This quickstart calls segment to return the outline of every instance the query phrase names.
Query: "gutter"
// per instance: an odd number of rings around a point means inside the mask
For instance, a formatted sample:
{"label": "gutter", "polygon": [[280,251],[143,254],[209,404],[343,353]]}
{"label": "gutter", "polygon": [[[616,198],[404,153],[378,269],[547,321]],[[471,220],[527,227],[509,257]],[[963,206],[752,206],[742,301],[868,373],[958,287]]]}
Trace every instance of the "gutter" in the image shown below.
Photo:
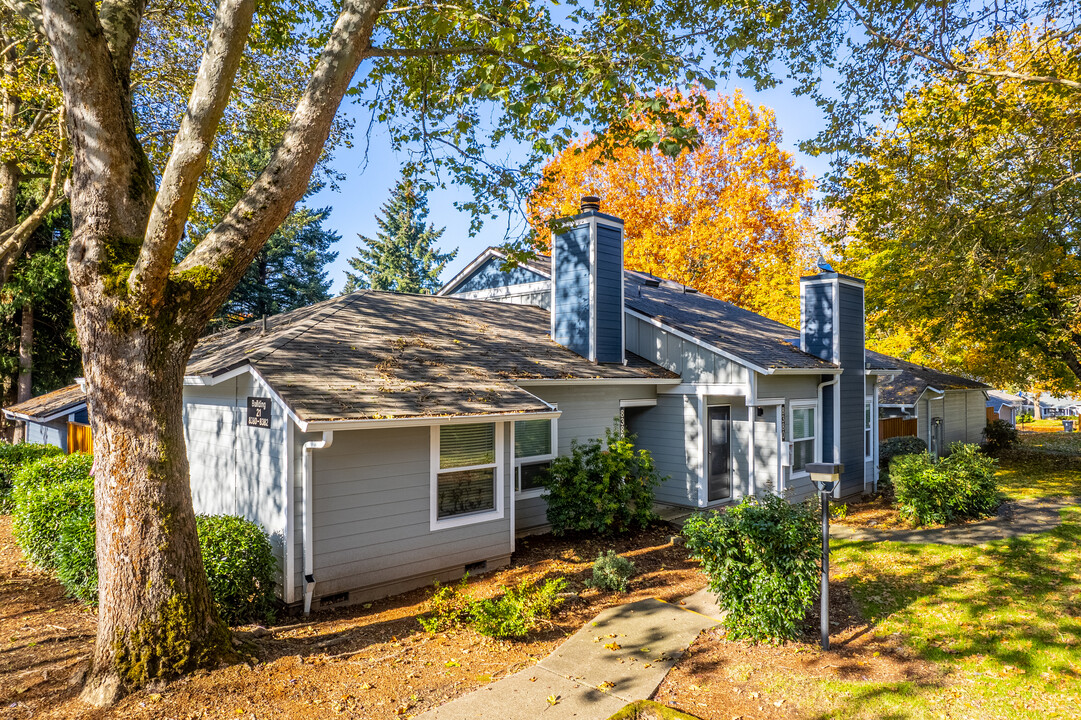
{"label": "gutter", "polygon": [[313,518],[313,465],[312,454],[313,450],[329,448],[333,444],[334,436],[334,430],[324,431],[322,440],[305,442],[303,446],[303,504],[304,512],[303,535],[304,609],[304,615],[310,614],[311,604],[315,584],[313,554],[314,535]]}

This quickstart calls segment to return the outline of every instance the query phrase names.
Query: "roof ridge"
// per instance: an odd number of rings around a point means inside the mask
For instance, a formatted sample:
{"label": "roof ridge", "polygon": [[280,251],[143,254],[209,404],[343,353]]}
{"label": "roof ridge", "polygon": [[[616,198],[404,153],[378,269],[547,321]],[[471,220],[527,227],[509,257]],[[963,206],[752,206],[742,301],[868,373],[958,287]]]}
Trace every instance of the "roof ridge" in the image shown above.
{"label": "roof ridge", "polygon": [[265,359],[295,340],[324,320],[353,305],[356,300],[369,292],[366,288],[347,295],[341,295],[334,299],[343,302],[331,302],[318,312],[310,315],[304,320],[282,333],[280,338],[263,346],[247,358],[249,364]]}

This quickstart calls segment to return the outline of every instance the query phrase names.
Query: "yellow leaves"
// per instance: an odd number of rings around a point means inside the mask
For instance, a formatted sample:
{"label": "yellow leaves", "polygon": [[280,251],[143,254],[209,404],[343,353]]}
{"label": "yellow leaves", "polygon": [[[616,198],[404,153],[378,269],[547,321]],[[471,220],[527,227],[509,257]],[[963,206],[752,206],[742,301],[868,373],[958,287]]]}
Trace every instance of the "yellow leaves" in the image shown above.
{"label": "yellow leaves", "polygon": [[[622,218],[625,223],[625,267],[681,282],[713,296],[794,325],[798,318],[798,278],[818,256],[810,220],[810,191],[813,183],[779,146],[780,134],[770,110],[751,106],[740,94],[708,96],[699,89],[685,98],[674,92],[703,141],[697,150],[670,157],[659,152],[617,147],[606,160],[599,147],[589,147],[592,138],[583,138],[545,167],[545,180],[530,198],[530,221],[541,237],[548,238],[546,224],[554,219],[577,213],[580,196],[597,193],[602,199],[601,211]],[[641,117],[631,121],[648,130]]]}

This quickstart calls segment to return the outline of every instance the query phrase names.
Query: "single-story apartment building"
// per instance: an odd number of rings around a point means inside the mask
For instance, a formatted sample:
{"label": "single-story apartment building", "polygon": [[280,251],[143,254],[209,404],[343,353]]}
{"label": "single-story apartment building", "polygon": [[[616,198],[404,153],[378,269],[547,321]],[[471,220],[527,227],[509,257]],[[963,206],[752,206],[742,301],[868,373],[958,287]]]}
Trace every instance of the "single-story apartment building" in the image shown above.
{"label": "single-story apartment building", "polygon": [[1008,423],[1012,426],[1016,426],[1016,417],[1021,414],[1025,399],[1019,395],[1015,395],[1001,390],[991,389],[987,391],[987,406],[996,417]]}
{"label": "single-story apartment building", "polygon": [[[650,451],[664,480],[657,501],[687,508],[714,508],[769,490],[799,501],[814,492],[805,466],[812,461],[841,462],[846,466],[837,497],[851,497],[876,488],[879,387],[897,367],[864,351],[863,281],[832,272],[801,278],[801,328],[791,328],[666,280],[623,270],[622,221],[586,206],[553,239],[552,257],[506,270],[496,249],[488,250],[434,296],[362,291],[205,337],[192,354],[185,379],[184,420],[196,512],[240,514],[262,524],[273,537],[282,568],[282,601],[307,609],[363,601],[507,563],[519,535],[546,527],[545,503],[538,476],[556,455],[569,454],[571,442],[603,437],[606,428],[621,426]],[[37,421],[19,405],[6,411]]]}
{"label": "single-story apartment building", "polygon": [[890,363],[901,371],[881,384],[879,398],[881,417],[915,418],[917,422],[916,436],[925,441],[932,455],[941,456],[955,442],[982,443],[982,432],[987,423],[986,407],[990,386],[972,379],[944,372],[874,352],[867,353],[881,363]]}

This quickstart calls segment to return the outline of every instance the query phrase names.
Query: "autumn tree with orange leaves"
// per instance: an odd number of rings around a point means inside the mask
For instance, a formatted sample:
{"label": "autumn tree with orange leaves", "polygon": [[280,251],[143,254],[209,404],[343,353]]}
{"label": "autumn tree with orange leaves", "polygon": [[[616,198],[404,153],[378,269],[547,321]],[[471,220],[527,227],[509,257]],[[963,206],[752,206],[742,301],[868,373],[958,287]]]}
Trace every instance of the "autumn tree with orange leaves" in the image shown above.
{"label": "autumn tree with orange leaves", "polygon": [[[702,292],[789,324],[798,322],[798,276],[810,270],[818,251],[811,222],[811,180],[779,146],[781,135],[771,109],[751,106],[738,91],[732,96],[695,91],[686,96],[674,93],[702,140],[698,148],[673,157],[656,150],[616,149],[605,152],[603,138],[583,137],[545,166],[544,180],[530,198],[530,223],[542,239],[550,237],[548,226],[551,220],[576,213],[581,195],[594,194],[602,197],[602,211],[625,221],[625,267],[683,283]],[[647,135],[657,130],[638,119],[639,132]]]}

